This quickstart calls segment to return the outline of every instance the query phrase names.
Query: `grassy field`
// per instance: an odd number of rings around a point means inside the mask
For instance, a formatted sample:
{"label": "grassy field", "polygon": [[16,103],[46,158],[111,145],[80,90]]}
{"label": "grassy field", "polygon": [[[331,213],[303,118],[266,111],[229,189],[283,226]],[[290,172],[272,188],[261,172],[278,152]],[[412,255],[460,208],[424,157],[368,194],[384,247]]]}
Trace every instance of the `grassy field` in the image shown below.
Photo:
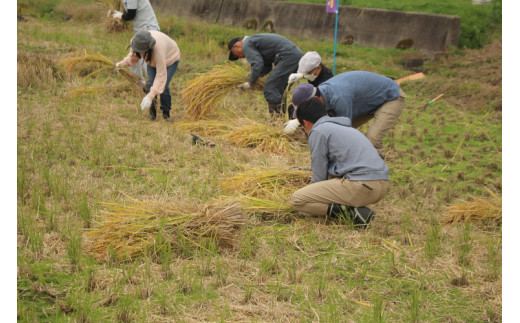
{"label": "grassy field", "polygon": [[[500,322],[502,318],[502,238],[501,215],[502,177],[502,36],[494,34],[481,50],[458,50],[442,60],[425,63],[425,79],[401,83],[408,99],[401,120],[385,139],[386,159],[391,175],[391,191],[378,203],[371,206],[378,214],[367,232],[317,217],[304,217],[285,209],[288,200],[282,200],[277,214],[246,207],[244,196],[226,188],[222,183],[250,169],[289,171],[291,167],[308,167],[310,162],[303,133],[296,133],[288,137],[291,149],[284,151],[244,147],[228,138],[198,129],[196,133],[216,146],[193,145],[191,131],[182,127],[188,120],[181,93],[190,80],[227,60],[226,41],[247,31],[168,16],[158,15],[160,27],[177,41],[182,53],[180,66],[171,83],[174,123],[148,121],[147,115],[138,110],[141,98],[120,84],[126,81],[111,69],[86,78],[91,69],[73,73],[63,70],[60,60],[79,51],[102,54],[115,63],[127,54],[127,45],[134,32],[106,32],[105,8],[91,0],[18,1],[17,52],[17,319],[22,322],[174,322]],[[231,247],[218,245],[217,232],[199,241],[185,233],[194,226],[175,231],[168,221],[202,211],[213,214],[209,204],[231,198],[242,206],[242,222]],[[416,52],[339,46],[336,71],[369,70],[397,79],[415,73],[404,68],[402,62]],[[247,118],[282,129],[282,121],[270,122],[262,92],[232,90],[209,120],[223,126],[244,126],[235,122]],[[100,228],[110,212],[122,214],[120,230],[151,237],[150,243],[130,257],[88,234]],[[332,67],[332,43],[289,37],[305,51],[318,50],[327,66]],[[450,222],[450,211],[458,205],[471,220]],[[105,246],[105,257],[94,257],[91,246]],[[443,97],[424,110],[418,109],[441,93]],[[112,243],[125,246],[128,240],[113,238]],[[145,216],[152,207],[157,218]],[[70,95],[78,88],[83,95]],[[279,182],[273,186],[283,190]]]}

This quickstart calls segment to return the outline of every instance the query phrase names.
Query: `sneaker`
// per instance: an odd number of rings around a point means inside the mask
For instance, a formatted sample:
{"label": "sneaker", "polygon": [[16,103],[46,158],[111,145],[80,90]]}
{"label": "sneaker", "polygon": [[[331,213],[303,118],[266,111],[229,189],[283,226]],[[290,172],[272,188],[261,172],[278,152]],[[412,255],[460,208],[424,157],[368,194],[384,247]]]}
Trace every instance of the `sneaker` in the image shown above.
{"label": "sneaker", "polygon": [[355,226],[359,228],[365,229],[367,228],[369,223],[372,219],[375,214],[370,208],[364,207],[349,207],[349,212],[353,220]]}

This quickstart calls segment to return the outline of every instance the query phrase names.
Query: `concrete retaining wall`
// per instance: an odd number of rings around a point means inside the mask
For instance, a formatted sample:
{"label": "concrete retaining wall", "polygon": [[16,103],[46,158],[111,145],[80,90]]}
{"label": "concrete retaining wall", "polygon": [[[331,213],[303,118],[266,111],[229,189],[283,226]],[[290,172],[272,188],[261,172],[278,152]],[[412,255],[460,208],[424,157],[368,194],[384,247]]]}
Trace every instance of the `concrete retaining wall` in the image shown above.
{"label": "concrete retaining wall", "polygon": [[[208,22],[214,22],[234,26],[242,26],[246,23],[258,33],[265,24],[279,34],[334,41],[335,15],[326,12],[325,5],[261,0],[151,0],[154,9],[158,12],[186,17],[197,17]],[[369,47],[392,48],[414,48],[430,55],[440,52],[446,52],[449,46],[457,46],[459,41],[460,17],[456,16],[438,15],[377,9],[340,6],[339,10],[338,31],[338,41],[345,45],[354,44]]]}

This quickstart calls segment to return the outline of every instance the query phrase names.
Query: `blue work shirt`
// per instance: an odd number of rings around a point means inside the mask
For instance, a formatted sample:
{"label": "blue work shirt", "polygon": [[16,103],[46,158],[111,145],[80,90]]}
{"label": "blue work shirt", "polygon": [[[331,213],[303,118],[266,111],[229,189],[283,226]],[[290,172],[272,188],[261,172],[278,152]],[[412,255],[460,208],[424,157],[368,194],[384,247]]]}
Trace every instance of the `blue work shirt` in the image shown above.
{"label": "blue work shirt", "polygon": [[388,101],[394,100],[399,97],[400,89],[399,85],[391,79],[376,73],[361,71],[352,71],[339,74],[320,84],[318,87],[321,97],[323,97],[327,113],[332,116],[342,117],[346,117],[352,120],[358,116],[372,114],[383,104]]}

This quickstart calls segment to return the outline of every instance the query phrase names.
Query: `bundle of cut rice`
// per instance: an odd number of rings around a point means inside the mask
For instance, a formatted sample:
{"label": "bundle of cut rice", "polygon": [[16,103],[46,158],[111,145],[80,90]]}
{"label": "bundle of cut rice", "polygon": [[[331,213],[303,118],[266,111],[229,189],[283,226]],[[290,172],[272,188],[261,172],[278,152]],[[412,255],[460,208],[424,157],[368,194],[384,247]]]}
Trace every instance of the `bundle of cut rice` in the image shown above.
{"label": "bundle of cut rice", "polygon": [[263,170],[257,169],[251,169],[239,173],[229,178],[224,179],[220,182],[219,186],[229,193],[231,193],[258,198],[281,200],[285,197],[289,197],[293,192],[309,184],[312,176],[312,172],[305,170],[297,170],[267,169]]}
{"label": "bundle of cut rice", "polygon": [[488,225],[500,226],[502,222],[502,199],[490,191],[492,195],[492,199],[487,199],[487,200],[478,198],[474,201],[457,204],[450,206],[448,210],[441,219],[441,222],[448,224],[452,224],[465,221],[479,222]]}
{"label": "bundle of cut rice", "polygon": [[[100,53],[92,54],[86,52],[88,51],[84,50],[83,51],[73,56],[62,59],[61,63],[65,70],[69,72],[78,71],[76,70],[82,71],[87,70],[92,71],[86,77],[92,76],[103,71],[114,70],[116,64]],[[143,85],[141,82],[139,77],[125,68],[117,69],[118,73],[126,79],[132,87],[133,90],[139,95],[143,95]]]}
{"label": "bundle of cut rice", "polygon": [[280,154],[285,154],[295,152],[295,142],[291,142],[288,135],[283,132],[283,127],[277,127],[256,122],[252,120],[246,120],[247,125],[239,127],[227,134],[223,136],[224,139],[240,147],[248,147],[257,149],[267,153]]}
{"label": "bundle of cut rice", "polygon": [[187,86],[182,91],[182,96],[187,106],[186,117],[191,120],[199,120],[204,118],[209,114],[217,110],[220,106],[222,99],[232,91],[236,89],[237,85],[247,81],[249,76],[248,70],[242,65],[234,63],[228,63],[216,66],[211,70],[205,73],[201,73],[195,78],[189,81]]}
{"label": "bundle of cut rice", "polygon": [[238,232],[245,224],[241,209],[237,203],[232,201],[219,201],[204,205],[178,205],[155,202],[142,202],[134,200],[128,204],[110,203],[101,203],[104,207],[101,218],[94,227],[86,232],[85,246],[87,251],[100,261],[114,257],[120,260],[128,260],[146,254],[155,254],[167,245],[172,250],[189,247],[194,248],[202,247],[207,239],[213,239],[221,246],[233,246],[239,236]]}

